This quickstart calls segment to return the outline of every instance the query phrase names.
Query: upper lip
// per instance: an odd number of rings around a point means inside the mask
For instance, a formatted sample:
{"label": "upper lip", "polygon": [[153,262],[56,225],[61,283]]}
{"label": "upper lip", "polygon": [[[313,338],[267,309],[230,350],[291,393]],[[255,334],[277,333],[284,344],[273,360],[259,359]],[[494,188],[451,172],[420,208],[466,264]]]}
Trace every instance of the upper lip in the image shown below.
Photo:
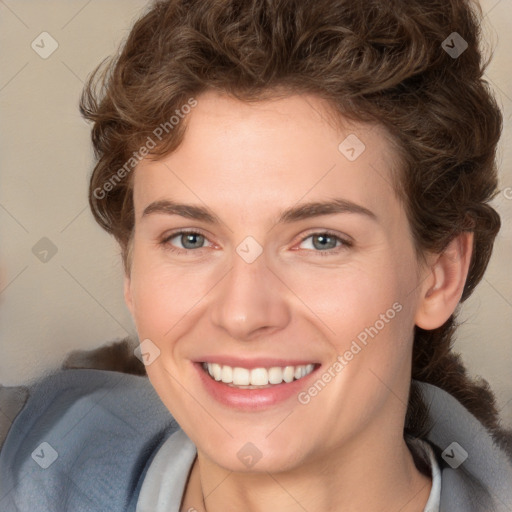
{"label": "upper lip", "polygon": [[221,365],[225,365],[233,367],[238,367],[250,369],[257,368],[283,367],[290,366],[296,366],[312,364],[318,364],[315,360],[309,359],[284,359],[272,357],[254,357],[249,359],[236,357],[229,355],[213,355],[204,357],[196,360],[197,363],[215,363]]}

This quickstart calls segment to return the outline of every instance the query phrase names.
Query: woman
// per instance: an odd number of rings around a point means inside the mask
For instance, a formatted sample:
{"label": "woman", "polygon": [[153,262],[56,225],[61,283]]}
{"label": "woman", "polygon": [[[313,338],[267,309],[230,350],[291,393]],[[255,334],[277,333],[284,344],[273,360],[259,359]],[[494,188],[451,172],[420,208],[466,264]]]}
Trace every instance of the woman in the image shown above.
{"label": "woman", "polygon": [[63,371],[38,384],[13,426],[0,456],[3,510],[21,510],[326,511],[504,511],[512,509],[512,465],[508,433],[501,429],[493,395],[486,384],[472,382],[452,347],[457,309],[483,277],[501,221],[488,202],[497,192],[495,152],[502,125],[502,114],[482,79],[484,68],[478,48],[480,11],[468,1],[431,2],[331,1],[166,1],[154,3],[133,28],[119,55],[91,77],[82,97],[81,112],[94,123],[92,134],[97,160],[90,184],[90,204],[96,219],[120,243],[125,271],[125,298],[141,341],[136,353],[145,364],[149,379],[103,371]]}

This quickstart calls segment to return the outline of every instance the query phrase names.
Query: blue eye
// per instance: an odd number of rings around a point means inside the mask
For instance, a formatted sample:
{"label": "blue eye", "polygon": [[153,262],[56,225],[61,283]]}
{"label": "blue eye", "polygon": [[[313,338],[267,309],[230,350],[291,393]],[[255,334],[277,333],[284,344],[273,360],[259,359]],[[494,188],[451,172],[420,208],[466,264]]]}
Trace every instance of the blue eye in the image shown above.
{"label": "blue eye", "polygon": [[[332,234],[326,233],[315,233],[303,239],[301,243],[303,243],[310,238],[313,241],[311,245],[320,252],[330,252],[337,247],[337,243],[340,242],[345,246],[345,241],[338,237]],[[318,243],[314,242],[318,241]]]}
{"label": "blue eye", "polygon": [[[179,231],[174,233],[173,233],[167,237],[161,242],[165,247],[174,252],[180,252],[192,250],[197,249],[202,249],[201,245],[206,239],[206,237],[199,233],[194,231]],[[174,247],[170,242],[176,238],[178,238],[183,247],[181,250]],[[187,247],[188,243],[192,245],[192,247]]]}
{"label": "blue eye", "polygon": [[[192,252],[204,248],[203,244],[208,239],[203,235],[197,231],[187,230],[181,230],[170,234],[163,239],[160,243],[166,250],[180,254]],[[313,233],[303,238],[300,243],[304,243],[307,239],[313,239],[312,252],[316,253],[322,256],[330,256],[337,254],[353,245],[351,241],[342,238],[333,232],[326,231]],[[177,247],[170,241],[174,239],[178,239],[182,246],[182,248]]]}
{"label": "blue eye", "polygon": [[[322,257],[337,256],[342,252],[353,246],[353,242],[351,240],[345,239],[333,232],[329,231],[323,231],[310,234],[301,240],[301,244],[307,240],[312,238],[312,243],[309,245],[313,247],[313,253]],[[340,246],[336,247],[338,243],[338,241]]]}

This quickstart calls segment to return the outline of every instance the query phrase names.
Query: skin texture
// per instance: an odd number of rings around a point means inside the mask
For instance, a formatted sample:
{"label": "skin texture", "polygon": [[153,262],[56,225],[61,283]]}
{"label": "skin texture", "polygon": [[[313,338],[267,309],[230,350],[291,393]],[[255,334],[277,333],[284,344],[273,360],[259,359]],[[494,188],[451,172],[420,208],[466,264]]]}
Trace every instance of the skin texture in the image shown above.
{"label": "skin texture", "polygon": [[[459,235],[442,255],[427,255],[425,264],[418,263],[405,212],[390,183],[398,164],[384,128],[354,123],[333,124],[325,102],[313,96],[295,96],[249,104],[210,91],[198,97],[198,104],[187,117],[187,132],[181,147],[159,161],[143,160],[134,173],[135,226],[131,267],[125,281],[125,299],[134,319],[140,340],[150,339],[161,353],[146,369],[151,382],[159,396],[198,449],[181,510],[235,511],[308,510],[422,511],[430,492],[431,481],[417,470],[402,435],[409,387],[414,323],[429,330],[443,324],[455,308],[461,296],[471,254],[472,234]],[[402,308],[307,405],[299,403],[296,396],[260,411],[241,411],[214,401],[204,388],[192,363],[212,354],[309,360],[321,364],[320,375],[351,347],[351,342],[398,302]],[[286,224],[275,224],[281,210],[299,204],[342,197],[375,213],[376,219],[356,213],[337,213]],[[220,219],[218,225],[162,213],[142,214],[150,203],[166,199],[210,208]],[[337,147],[351,133],[365,143],[365,150],[352,162]],[[255,239],[264,252],[250,264],[235,251],[248,235]],[[249,469],[236,454],[250,441],[261,453],[261,459]],[[326,229],[353,243],[350,247],[331,239],[323,249],[319,237]],[[205,235],[187,243],[187,236],[169,236],[178,229],[190,229]],[[182,253],[170,252],[169,245]]]}

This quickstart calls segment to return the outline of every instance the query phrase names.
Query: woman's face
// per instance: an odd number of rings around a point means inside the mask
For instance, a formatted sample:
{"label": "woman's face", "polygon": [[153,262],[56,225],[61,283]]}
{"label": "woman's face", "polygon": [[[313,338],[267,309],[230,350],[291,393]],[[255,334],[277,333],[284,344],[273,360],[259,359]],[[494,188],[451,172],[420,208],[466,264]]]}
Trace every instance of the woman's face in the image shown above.
{"label": "woman's face", "polygon": [[[410,379],[410,354],[421,279],[406,215],[391,185],[396,161],[383,128],[352,124],[340,129],[329,122],[324,102],[313,96],[294,96],[250,105],[209,91],[201,96],[187,118],[188,127],[183,143],[176,151],[157,162],[145,159],[137,166],[134,177],[135,228],[131,271],[124,290],[140,339],[150,380],[159,396],[204,457],[230,470],[272,471],[289,469],[365,445],[365,441],[384,431],[401,437]],[[202,363],[210,363],[211,377]]]}

